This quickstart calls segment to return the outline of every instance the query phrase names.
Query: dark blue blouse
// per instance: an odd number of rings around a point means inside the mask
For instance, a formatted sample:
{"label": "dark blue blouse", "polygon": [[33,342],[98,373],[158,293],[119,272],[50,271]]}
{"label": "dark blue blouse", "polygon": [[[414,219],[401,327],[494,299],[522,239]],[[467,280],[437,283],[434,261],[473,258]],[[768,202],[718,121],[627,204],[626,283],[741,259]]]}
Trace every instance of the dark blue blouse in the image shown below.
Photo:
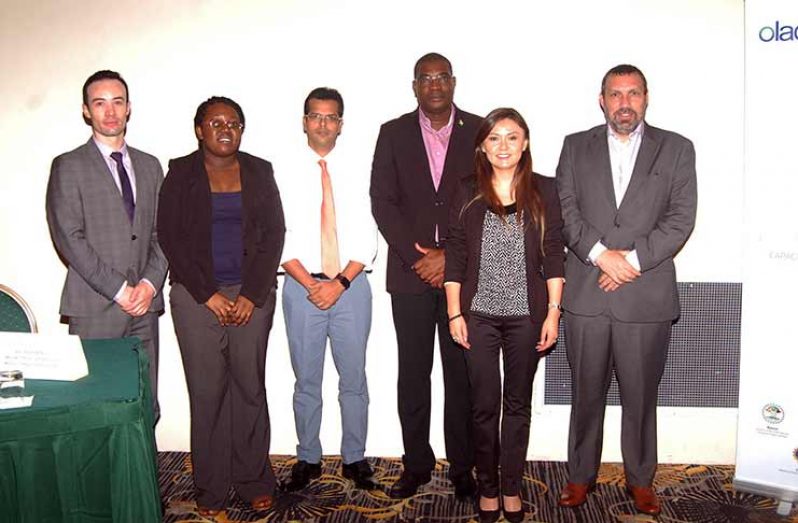
{"label": "dark blue blouse", "polygon": [[212,249],[214,274],[217,285],[231,285],[240,284],[242,280],[243,239],[242,224],[242,205],[241,192],[226,192],[222,193],[211,193],[212,209]]}

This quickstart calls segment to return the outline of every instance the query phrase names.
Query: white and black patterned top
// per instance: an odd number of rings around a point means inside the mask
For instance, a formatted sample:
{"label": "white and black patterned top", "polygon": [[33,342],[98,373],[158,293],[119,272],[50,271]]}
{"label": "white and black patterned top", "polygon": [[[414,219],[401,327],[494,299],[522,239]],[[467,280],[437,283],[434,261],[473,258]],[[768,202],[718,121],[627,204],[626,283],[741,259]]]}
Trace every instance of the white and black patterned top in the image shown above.
{"label": "white and black patterned top", "polygon": [[471,311],[496,316],[517,316],[530,315],[527,286],[524,240],[524,224],[517,221],[516,214],[516,204],[505,207],[505,220],[490,210],[486,210],[483,226],[479,272],[476,292],[471,307]]}

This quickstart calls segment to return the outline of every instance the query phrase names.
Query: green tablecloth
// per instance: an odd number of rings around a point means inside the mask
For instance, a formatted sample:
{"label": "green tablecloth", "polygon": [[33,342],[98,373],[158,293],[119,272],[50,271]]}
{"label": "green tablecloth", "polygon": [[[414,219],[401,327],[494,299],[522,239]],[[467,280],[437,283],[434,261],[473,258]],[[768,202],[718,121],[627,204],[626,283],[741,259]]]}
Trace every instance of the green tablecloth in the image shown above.
{"label": "green tablecloth", "polygon": [[161,521],[155,445],[146,358],[136,338],[110,340],[87,340],[83,344],[90,375],[75,382],[26,380],[26,394],[36,394],[32,408],[0,411],[0,520],[4,523],[33,523],[56,522],[87,523],[112,521],[144,523]]}

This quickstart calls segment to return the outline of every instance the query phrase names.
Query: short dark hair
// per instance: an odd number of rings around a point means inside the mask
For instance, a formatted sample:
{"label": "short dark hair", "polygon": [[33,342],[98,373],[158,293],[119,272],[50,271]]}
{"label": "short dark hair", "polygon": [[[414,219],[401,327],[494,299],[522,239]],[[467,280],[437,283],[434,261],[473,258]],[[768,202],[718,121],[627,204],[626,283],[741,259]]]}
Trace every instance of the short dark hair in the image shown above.
{"label": "short dark hair", "polygon": [[449,73],[453,75],[453,69],[450,61],[444,56],[435,52],[431,52],[426,54],[419,58],[415,64],[414,69],[413,77],[415,80],[418,76],[420,67],[425,63],[435,61],[442,61],[446,63],[449,70]]}
{"label": "short dark hair", "polygon": [[208,109],[211,105],[219,103],[226,105],[234,110],[237,114],[242,125],[245,125],[245,117],[241,106],[232,99],[222,96],[212,96],[200,104],[197,109],[194,119],[195,128],[201,126]]}
{"label": "short dark hair", "polygon": [[88,92],[88,88],[92,83],[103,80],[116,80],[122,83],[125,89],[127,102],[129,102],[130,98],[128,86],[126,82],[121,75],[117,72],[109,70],[101,70],[92,74],[84,83],[82,92],[83,98],[83,104],[87,106],[89,105]]}
{"label": "short dark hair", "polygon": [[627,64],[621,64],[613,67],[605,73],[601,83],[601,89],[600,94],[603,94],[606,87],[607,80],[611,76],[626,75],[635,74],[639,75],[642,80],[644,93],[647,93],[647,81],[645,76],[640,69],[633,65]]}
{"label": "short dark hair", "polygon": [[327,87],[317,87],[309,93],[304,102],[304,114],[307,115],[309,111],[310,99],[323,100],[332,100],[337,102],[338,106],[338,116],[343,118],[344,110],[344,104],[342,96],[336,89]]}

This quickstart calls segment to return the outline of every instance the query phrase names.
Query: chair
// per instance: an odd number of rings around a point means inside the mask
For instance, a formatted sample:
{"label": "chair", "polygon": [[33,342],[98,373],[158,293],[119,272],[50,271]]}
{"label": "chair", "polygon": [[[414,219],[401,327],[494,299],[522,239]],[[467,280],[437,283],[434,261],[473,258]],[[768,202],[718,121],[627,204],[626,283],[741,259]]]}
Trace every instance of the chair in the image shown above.
{"label": "chair", "polygon": [[0,331],[23,332],[37,333],[37,328],[36,321],[32,311],[24,299],[14,291],[6,286],[0,284]]}

